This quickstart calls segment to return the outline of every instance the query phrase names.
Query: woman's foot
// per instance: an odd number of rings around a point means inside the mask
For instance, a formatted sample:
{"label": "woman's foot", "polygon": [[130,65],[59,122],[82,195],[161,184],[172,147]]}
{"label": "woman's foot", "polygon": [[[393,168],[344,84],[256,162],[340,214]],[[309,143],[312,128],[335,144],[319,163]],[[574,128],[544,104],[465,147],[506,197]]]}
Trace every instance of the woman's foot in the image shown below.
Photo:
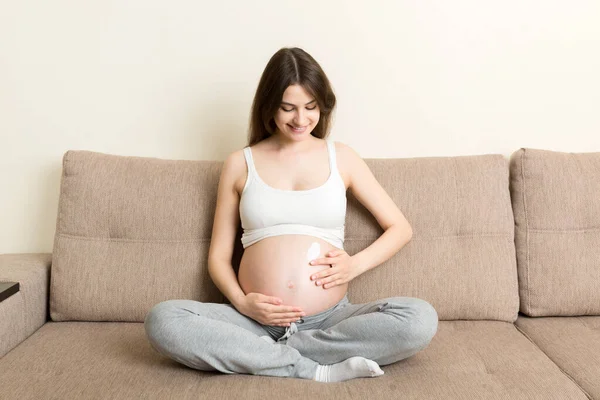
{"label": "woman's foot", "polygon": [[317,368],[314,380],[321,382],[338,382],[361,377],[375,377],[383,375],[384,373],[376,362],[359,356],[355,356],[339,363],[328,365],[319,365]]}

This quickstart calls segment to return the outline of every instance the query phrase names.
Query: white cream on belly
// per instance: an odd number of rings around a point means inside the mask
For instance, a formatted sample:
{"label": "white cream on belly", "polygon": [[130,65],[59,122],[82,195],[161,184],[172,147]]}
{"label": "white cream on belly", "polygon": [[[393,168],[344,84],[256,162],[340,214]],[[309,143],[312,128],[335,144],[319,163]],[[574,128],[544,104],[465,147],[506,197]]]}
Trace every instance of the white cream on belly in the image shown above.
{"label": "white cream on belly", "polygon": [[307,254],[307,261],[309,262],[316,258],[320,255],[321,250],[320,249],[320,243],[318,242],[313,242],[309,248],[306,254]]}
{"label": "white cream on belly", "polygon": [[[321,247],[319,242],[313,242],[310,246],[306,252],[306,258],[307,262],[309,262],[319,257],[321,253]],[[287,288],[295,292],[296,290],[295,283],[291,280],[290,279],[287,283]]]}

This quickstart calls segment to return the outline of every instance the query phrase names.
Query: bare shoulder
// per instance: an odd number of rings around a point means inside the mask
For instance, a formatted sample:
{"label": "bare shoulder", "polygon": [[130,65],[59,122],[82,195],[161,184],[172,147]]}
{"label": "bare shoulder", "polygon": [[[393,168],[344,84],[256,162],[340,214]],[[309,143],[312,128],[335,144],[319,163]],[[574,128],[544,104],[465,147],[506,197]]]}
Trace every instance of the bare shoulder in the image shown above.
{"label": "bare shoulder", "polygon": [[341,152],[343,157],[348,157],[353,158],[360,157],[358,154],[352,147],[345,143],[340,141],[334,141],[335,146],[336,150],[336,153]]}
{"label": "bare shoulder", "polygon": [[341,175],[344,181],[347,190],[351,184],[352,171],[354,170],[357,163],[360,162],[361,158],[357,152],[350,146],[340,141],[334,141],[338,166]]}
{"label": "bare shoulder", "polygon": [[243,148],[229,154],[226,158],[223,167],[222,179],[227,179],[228,184],[232,184],[236,192],[240,195],[246,180],[247,171]]}

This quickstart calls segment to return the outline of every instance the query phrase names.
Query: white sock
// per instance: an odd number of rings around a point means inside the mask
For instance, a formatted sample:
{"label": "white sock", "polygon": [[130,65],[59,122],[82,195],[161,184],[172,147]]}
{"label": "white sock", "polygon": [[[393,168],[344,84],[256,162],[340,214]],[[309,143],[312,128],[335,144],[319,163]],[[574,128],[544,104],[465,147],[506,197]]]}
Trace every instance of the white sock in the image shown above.
{"label": "white sock", "polygon": [[364,377],[375,377],[383,375],[384,373],[376,362],[359,356],[355,356],[339,363],[328,365],[318,365],[315,376],[313,380],[321,382],[339,382],[355,378]]}
{"label": "white sock", "polygon": [[269,336],[261,336],[259,337],[272,344],[276,343],[275,342],[275,340]]}

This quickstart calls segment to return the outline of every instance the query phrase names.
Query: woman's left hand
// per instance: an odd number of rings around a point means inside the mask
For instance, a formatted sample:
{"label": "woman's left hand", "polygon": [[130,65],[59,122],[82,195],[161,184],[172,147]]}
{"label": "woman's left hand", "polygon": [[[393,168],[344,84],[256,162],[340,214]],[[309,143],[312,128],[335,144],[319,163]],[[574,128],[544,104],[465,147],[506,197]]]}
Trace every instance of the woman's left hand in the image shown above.
{"label": "woman's left hand", "polygon": [[323,270],[312,274],[310,279],[315,282],[317,286],[320,285],[325,289],[338,285],[344,284],[350,281],[360,274],[360,272],[354,258],[341,249],[336,249],[325,254],[326,258],[318,258],[310,262],[311,265],[330,265],[329,269]]}

